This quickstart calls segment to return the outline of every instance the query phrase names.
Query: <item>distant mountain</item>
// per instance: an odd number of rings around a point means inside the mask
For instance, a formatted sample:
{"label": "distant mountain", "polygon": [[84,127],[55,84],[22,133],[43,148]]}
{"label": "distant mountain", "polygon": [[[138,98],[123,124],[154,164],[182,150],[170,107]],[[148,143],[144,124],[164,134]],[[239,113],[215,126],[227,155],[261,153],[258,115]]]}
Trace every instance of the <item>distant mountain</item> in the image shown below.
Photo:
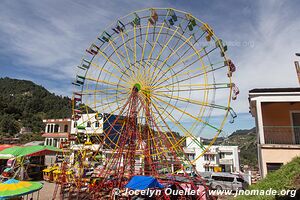
{"label": "distant mountain", "polygon": [[44,127],[42,119],[47,118],[63,118],[71,116],[71,106],[70,102],[71,100],[67,97],[59,96],[51,93],[43,87],[36,84],[30,81],[24,80],[12,79],[7,77],[5,78],[0,78],[0,137],[11,137],[15,134],[19,132],[20,128],[23,127],[30,128],[33,133],[39,133]]}

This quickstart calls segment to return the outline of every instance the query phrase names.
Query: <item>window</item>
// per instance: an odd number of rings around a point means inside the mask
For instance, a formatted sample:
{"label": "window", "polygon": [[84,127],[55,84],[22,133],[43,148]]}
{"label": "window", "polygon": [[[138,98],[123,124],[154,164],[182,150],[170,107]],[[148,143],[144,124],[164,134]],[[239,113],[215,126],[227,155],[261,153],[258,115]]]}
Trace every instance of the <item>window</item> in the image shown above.
{"label": "window", "polygon": [[267,171],[268,173],[274,171],[278,170],[283,164],[284,163],[266,163],[267,167]]}
{"label": "window", "polygon": [[64,128],[64,132],[68,132],[68,125],[65,125]]}
{"label": "window", "polygon": [[87,127],[91,127],[91,122],[89,120],[87,123]]}
{"label": "window", "polygon": [[205,154],[204,156],[204,160],[207,161],[215,161],[215,156],[213,155],[209,155]]}
{"label": "window", "polygon": [[293,113],[292,114],[292,122],[294,134],[295,144],[300,144],[300,112],[295,112]]}
{"label": "window", "polygon": [[234,177],[230,177],[220,176],[212,176],[212,180],[213,179],[217,181],[234,182],[232,181],[234,181]]}
{"label": "window", "polygon": [[59,125],[57,124],[55,124],[54,128],[54,132],[57,133],[58,133],[59,129]]}
{"label": "window", "polygon": [[208,155],[205,154],[204,156],[204,160],[207,161],[209,160]]}
{"label": "window", "polygon": [[98,128],[99,126],[99,122],[97,120],[95,123],[95,127]]}
{"label": "window", "polygon": [[53,146],[56,147],[57,147],[57,139],[54,139],[53,142]]}
{"label": "window", "polygon": [[221,159],[225,158],[225,152],[224,154],[223,152],[219,154],[220,158]]}
{"label": "window", "polygon": [[191,153],[188,153],[187,155],[189,159],[190,160],[194,160],[195,158],[195,154]]}
{"label": "window", "polygon": [[46,134],[47,132],[48,134],[51,130],[50,131],[51,127],[49,123],[47,126]]}
{"label": "window", "polygon": [[244,181],[245,180],[241,178],[237,178],[237,181],[243,183]]}
{"label": "window", "polygon": [[208,172],[209,171],[209,167],[207,166],[203,167],[206,169],[204,170]]}
{"label": "window", "polygon": [[74,122],[74,123],[73,127],[76,128],[77,126],[77,122]]}

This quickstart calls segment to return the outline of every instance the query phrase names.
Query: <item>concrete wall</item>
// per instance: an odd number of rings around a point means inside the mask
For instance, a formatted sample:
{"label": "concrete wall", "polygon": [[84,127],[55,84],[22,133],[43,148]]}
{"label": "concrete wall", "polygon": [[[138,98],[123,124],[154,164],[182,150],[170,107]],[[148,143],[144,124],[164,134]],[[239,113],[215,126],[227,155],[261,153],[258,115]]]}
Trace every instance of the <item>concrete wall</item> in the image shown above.
{"label": "concrete wall", "polygon": [[294,158],[297,156],[300,156],[300,146],[296,147],[298,146],[288,148],[284,148],[284,146],[283,145],[281,149],[279,144],[276,149],[274,146],[267,148],[265,144],[264,147],[261,148],[262,160],[262,172],[263,177],[265,177],[267,173],[267,163],[280,163],[285,164],[289,162]]}

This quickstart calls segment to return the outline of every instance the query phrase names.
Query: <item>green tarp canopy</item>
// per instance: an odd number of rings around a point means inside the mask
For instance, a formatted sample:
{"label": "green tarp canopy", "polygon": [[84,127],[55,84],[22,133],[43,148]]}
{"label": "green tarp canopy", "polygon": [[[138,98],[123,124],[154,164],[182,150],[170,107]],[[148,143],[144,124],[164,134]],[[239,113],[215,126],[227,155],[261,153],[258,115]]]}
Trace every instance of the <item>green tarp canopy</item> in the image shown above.
{"label": "green tarp canopy", "polygon": [[44,155],[48,154],[52,152],[59,152],[62,150],[60,149],[55,147],[43,145],[44,146],[38,145],[34,145],[36,146],[16,146],[2,150],[1,152],[0,150],[0,159],[8,159],[17,157],[30,156],[35,156]]}

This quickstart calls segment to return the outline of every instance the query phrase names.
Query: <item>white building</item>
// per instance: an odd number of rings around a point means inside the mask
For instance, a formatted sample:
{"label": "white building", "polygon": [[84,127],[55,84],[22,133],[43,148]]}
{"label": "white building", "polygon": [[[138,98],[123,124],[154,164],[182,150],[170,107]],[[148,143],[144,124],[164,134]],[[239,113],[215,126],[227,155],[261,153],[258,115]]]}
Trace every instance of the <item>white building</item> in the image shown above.
{"label": "white building", "polygon": [[[240,172],[239,151],[238,146],[217,146],[213,145],[200,158],[196,160],[194,164],[198,172],[212,171],[235,172]],[[187,147],[184,148],[185,152],[191,161],[195,160],[197,158],[201,155],[203,151],[191,138],[187,138],[186,141]],[[203,147],[207,148],[207,146]],[[200,138],[197,139],[200,140]]]}
{"label": "white building", "polygon": [[93,134],[102,134],[103,132],[103,115],[101,114],[92,113],[88,114],[84,114],[80,115],[81,117],[76,121],[72,120],[71,125],[71,134],[76,134],[79,132],[85,132],[85,133],[90,135]]}
{"label": "white building", "polygon": [[59,148],[61,142],[67,141],[71,128],[70,129],[71,123],[71,119],[69,118],[65,118],[67,119],[44,119],[43,121],[45,124],[45,130],[43,134],[42,135],[45,139],[44,144],[46,145],[53,146]]}

